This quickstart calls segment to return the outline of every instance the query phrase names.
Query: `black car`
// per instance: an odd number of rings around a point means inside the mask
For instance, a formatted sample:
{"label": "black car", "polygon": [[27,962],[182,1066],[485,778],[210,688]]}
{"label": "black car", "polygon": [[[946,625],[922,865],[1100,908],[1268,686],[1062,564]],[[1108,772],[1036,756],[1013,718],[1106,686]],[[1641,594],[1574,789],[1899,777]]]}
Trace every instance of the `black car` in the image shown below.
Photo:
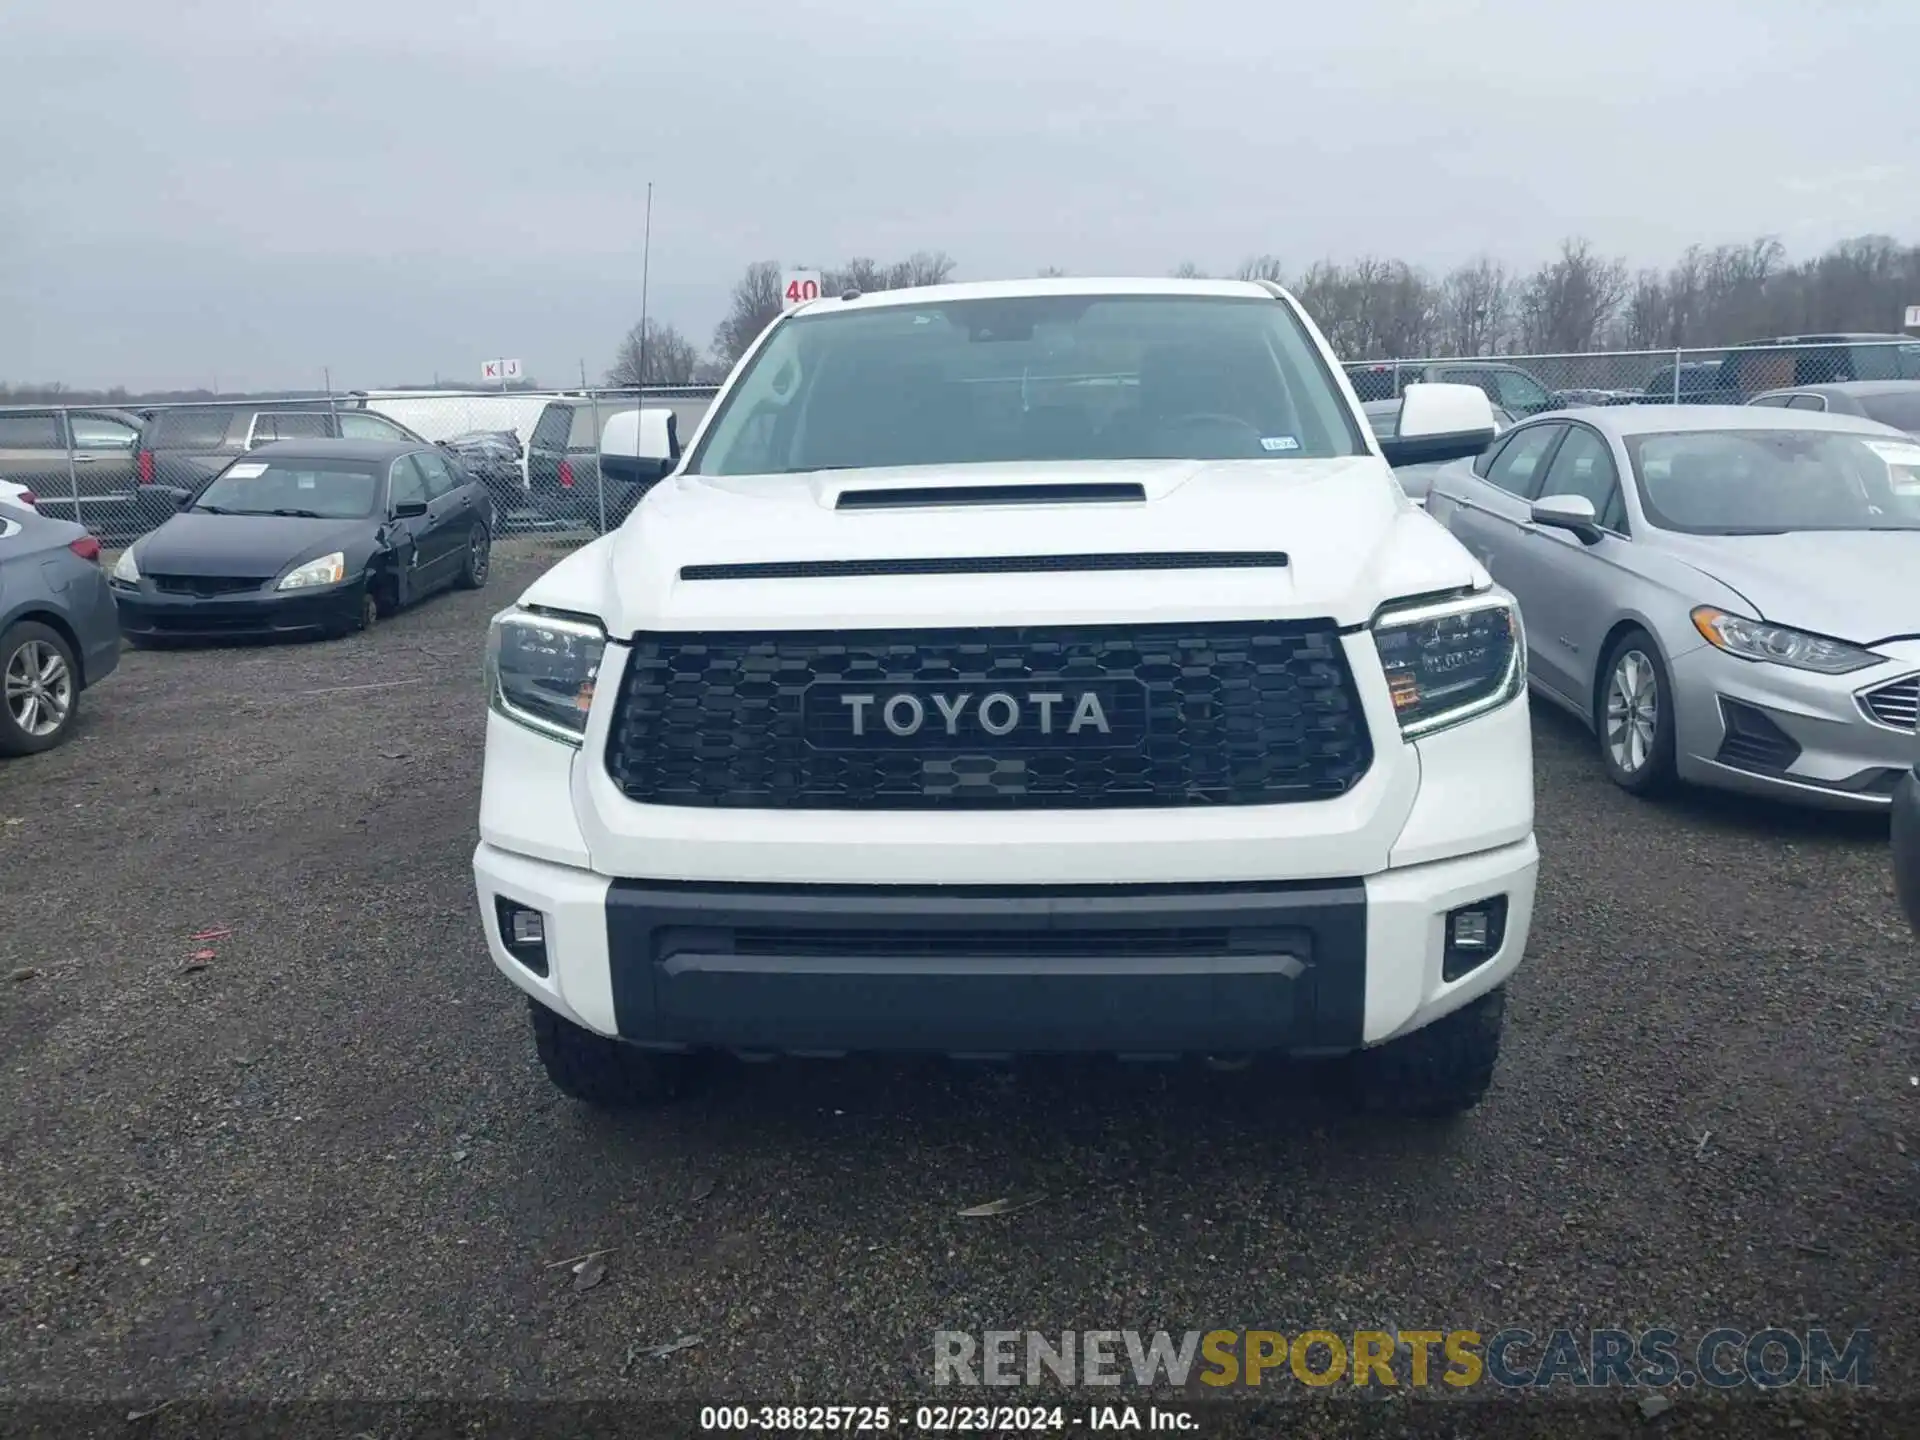
{"label": "black car", "polygon": [[345,634],[447,586],[478,588],[487,578],[493,510],[486,488],[446,452],[425,442],[316,439],[271,442],[234,461],[191,497],[181,510],[122,554],[111,575],[123,633],[136,644],[178,639]]}

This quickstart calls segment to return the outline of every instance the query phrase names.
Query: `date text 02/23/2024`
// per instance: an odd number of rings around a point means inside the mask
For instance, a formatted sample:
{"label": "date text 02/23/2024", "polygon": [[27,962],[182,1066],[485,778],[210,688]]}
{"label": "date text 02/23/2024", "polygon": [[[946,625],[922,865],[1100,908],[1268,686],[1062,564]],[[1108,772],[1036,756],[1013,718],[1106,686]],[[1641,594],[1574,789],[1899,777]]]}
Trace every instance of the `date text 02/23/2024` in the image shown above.
{"label": "date text 02/23/2024", "polygon": [[700,1429],[711,1432],[827,1432],[882,1433],[894,1431],[967,1434],[1080,1430],[1186,1432],[1199,1428],[1191,1410],[1154,1405],[1104,1404],[1080,1407],[923,1405],[897,1411],[887,1406],[711,1406],[700,1410]]}

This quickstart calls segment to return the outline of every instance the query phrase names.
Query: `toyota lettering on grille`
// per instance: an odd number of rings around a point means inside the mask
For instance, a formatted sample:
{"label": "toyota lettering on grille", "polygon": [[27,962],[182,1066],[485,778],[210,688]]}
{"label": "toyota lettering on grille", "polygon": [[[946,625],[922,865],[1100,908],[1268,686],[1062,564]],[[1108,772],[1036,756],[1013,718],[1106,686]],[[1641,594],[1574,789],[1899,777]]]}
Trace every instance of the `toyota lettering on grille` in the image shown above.
{"label": "toyota lettering on grille", "polygon": [[814,684],[804,694],[807,741],[817,749],[850,750],[896,749],[948,753],[966,751],[997,753],[1022,750],[1130,747],[1141,743],[1146,730],[1146,693],[1139,683],[1045,681],[1022,684]]}

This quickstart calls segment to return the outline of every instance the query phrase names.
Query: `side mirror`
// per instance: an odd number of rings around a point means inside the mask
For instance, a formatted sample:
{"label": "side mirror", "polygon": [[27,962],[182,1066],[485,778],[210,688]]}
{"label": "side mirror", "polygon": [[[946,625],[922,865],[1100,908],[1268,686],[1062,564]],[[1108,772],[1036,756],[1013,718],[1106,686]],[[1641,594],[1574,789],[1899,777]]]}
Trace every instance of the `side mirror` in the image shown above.
{"label": "side mirror", "polygon": [[1478,455],[1498,436],[1490,397],[1478,386],[1440,383],[1416,383],[1405,386],[1394,437],[1377,442],[1390,467],[1447,461]]}
{"label": "side mirror", "polygon": [[1533,502],[1530,508],[1530,519],[1535,525],[1568,531],[1587,545],[1596,544],[1602,537],[1594,506],[1587,497],[1574,495],[1556,495],[1543,497]]}
{"label": "side mirror", "polygon": [[428,503],[421,501],[404,501],[393,505],[393,518],[400,519],[419,518],[428,514],[429,508]]}
{"label": "side mirror", "polygon": [[653,484],[671,471],[681,455],[675,412],[666,409],[642,410],[619,411],[607,420],[602,430],[600,449],[601,474],[607,478],[628,483]]}

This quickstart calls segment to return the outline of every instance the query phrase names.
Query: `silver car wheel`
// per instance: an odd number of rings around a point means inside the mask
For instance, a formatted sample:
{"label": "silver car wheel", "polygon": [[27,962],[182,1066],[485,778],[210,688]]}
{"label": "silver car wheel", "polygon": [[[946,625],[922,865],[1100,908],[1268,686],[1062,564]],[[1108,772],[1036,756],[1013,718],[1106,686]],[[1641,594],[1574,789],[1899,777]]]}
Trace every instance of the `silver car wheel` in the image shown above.
{"label": "silver car wheel", "polygon": [[8,658],[4,681],[4,698],[13,722],[25,735],[40,740],[57,732],[66,722],[73,705],[73,676],[59,650],[39,640],[28,640]]}
{"label": "silver car wheel", "polygon": [[1606,708],[1607,743],[1614,764],[1625,775],[1639,774],[1652,756],[1658,727],[1660,702],[1657,674],[1650,659],[1638,649],[1626,649],[1619,655],[1609,678]]}

